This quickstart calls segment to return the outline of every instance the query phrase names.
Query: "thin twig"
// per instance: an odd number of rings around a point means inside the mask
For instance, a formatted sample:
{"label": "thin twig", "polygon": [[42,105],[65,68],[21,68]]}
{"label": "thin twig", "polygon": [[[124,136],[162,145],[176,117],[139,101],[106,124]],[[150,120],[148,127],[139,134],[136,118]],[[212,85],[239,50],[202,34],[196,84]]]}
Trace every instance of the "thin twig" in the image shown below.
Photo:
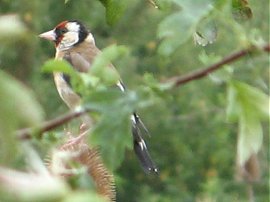
{"label": "thin twig", "polygon": [[[223,58],[222,60],[209,66],[209,67],[197,70],[182,76],[174,77],[170,79],[169,80],[174,82],[174,86],[177,87],[184,84],[189,82],[193,80],[200,79],[203,77],[207,76],[210,73],[222,67],[226,64],[232,63],[233,62],[247,55],[253,51],[254,49],[254,47],[252,47],[248,49],[244,49],[234,53],[228,56]],[[266,52],[270,52],[270,44],[266,44],[268,45],[263,46],[261,50],[265,51]]]}
{"label": "thin twig", "polygon": [[37,127],[33,128],[25,128],[17,131],[17,137],[22,140],[24,140],[31,139],[33,133],[39,135],[37,136],[41,136],[44,132],[49,131],[62,125],[70,121],[71,120],[76,118],[79,117],[89,111],[86,109],[83,110],[77,111],[67,113],[56,118],[45,122],[41,125]]}

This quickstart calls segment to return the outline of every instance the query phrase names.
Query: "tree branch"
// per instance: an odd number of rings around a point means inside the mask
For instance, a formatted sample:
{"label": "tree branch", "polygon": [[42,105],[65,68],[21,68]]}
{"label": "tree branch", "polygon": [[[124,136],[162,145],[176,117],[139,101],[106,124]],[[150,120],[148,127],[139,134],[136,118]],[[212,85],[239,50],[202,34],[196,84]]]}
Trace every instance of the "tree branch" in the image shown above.
{"label": "tree branch", "polygon": [[[230,55],[226,57],[225,57],[220,61],[209,66],[209,67],[197,70],[182,76],[174,77],[170,79],[169,80],[173,82],[175,87],[177,87],[184,84],[189,82],[193,80],[200,79],[206,76],[210,73],[222,67],[226,64],[232,63],[233,62],[247,55],[253,51],[256,48],[252,47],[251,48],[238,51],[238,52],[233,53]],[[266,52],[270,52],[270,44],[267,44],[261,48],[261,50]]]}
{"label": "tree branch", "polygon": [[43,123],[42,125],[35,128],[26,128],[19,130],[16,132],[17,136],[20,140],[25,140],[33,138],[31,134],[35,134],[40,137],[41,137],[44,132],[49,131],[62,125],[65,123],[69,122],[71,120],[81,116],[89,111],[88,109],[83,109],[85,110],[70,112],[68,113],[63,115],[56,118]]}
{"label": "tree branch", "polygon": [[[218,69],[222,67],[226,64],[228,64],[237,60],[245,56],[253,51],[254,51],[254,47],[251,47],[251,48],[238,51],[224,58],[220,61],[206,68],[191,72],[191,73],[182,76],[171,78],[170,80],[174,82],[174,86],[176,87],[184,84],[189,82],[193,80],[199,79]],[[67,113],[68,114],[63,115],[49,121],[45,122],[40,126],[35,128],[25,128],[18,131],[17,130],[17,135],[19,139],[24,140],[31,139],[33,133],[39,135],[37,136],[41,136],[44,132],[51,130],[64,124],[65,123],[69,122],[71,120],[81,116],[89,111],[88,109],[85,109],[80,111]],[[270,44],[268,44],[264,46],[260,49],[266,52],[270,52]]]}

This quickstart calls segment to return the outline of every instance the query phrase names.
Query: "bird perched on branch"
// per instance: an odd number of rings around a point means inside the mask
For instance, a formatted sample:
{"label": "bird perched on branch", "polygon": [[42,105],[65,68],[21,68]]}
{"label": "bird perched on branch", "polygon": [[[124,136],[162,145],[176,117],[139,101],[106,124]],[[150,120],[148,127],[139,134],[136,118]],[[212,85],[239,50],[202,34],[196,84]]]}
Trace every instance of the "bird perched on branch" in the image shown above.
{"label": "bird perched on branch", "polygon": [[[101,51],[96,47],[95,42],[93,35],[89,32],[83,24],[76,20],[70,21],[64,21],[59,24],[53,29],[39,35],[40,37],[55,42],[56,53],[55,58],[60,60],[64,59],[70,63],[74,69],[80,72],[87,72],[91,67],[95,58]],[[143,168],[147,173],[152,172],[157,173],[158,171],[157,167],[153,162],[149,154],[145,141],[144,141],[140,132],[140,128],[146,129],[144,125],[137,114],[134,112],[131,116],[134,150]],[[80,96],[73,91],[67,77],[63,73],[59,72],[54,72],[54,78],[57,89],[60,96],[70,109],[74,110],[79,105],[81,100]],[[121,91],[125,92],[125,87],[120,79],[116,84],[120,89]],[[114,68],[112,64],[109,64],[110,68]]]}

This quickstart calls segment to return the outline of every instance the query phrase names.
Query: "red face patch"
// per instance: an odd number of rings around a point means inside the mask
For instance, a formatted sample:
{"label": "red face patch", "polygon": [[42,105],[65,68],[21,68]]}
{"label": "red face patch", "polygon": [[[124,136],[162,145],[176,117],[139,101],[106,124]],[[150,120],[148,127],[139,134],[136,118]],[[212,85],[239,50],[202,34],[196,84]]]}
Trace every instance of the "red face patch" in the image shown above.
{"label": "red face patch", "polygon": [[64,21],[60,23],[56,26],[56,30],[58,27],[58,29],[62,29],[65,28],[65,27],[68,22],[69,21]]}
{"label": "red face patch", "polygon": [[67,31],[66,27],[66,23],[67,25],[68,21],[64,21],[60,23],[55,27],[55,32],[56,36],[55,45],[57,47],[59,43],[60,43],[64,36],[62,35]]}

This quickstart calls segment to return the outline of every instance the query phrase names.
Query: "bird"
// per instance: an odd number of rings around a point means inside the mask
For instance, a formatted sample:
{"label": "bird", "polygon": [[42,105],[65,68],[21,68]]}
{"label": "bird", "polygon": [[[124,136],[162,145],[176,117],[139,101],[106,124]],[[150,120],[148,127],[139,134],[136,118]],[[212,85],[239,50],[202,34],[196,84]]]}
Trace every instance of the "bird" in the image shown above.
{"label": "bird", "polygon": [[[55,57],[56,60],[65,60],[71,64],[72,68],[79,72],[88,72],[95,59],[97,55],[101,53],[101,50],[97,48],[95,44],[95,40],[92,34],[80,21],[76,20],[65,20],[59,24],[51,30],[43,33],[39,35],[39,37],[53,42],[56,50]],[[131,130],[133,138],[133,149],[143,169],[147,173],[154,173],[158,174],[158,169],[156,165],[152,159],[150,155],[146,144],[142,136],[142,129],[148,132],[145,126],[136,112],[131,114],[131,123],[132,127]],[[71,110],[76,109],[81,103],[81,97],[73,90],[69,80],[68,76],[61,72],[53,72],[54,79],[57,90],[59,94],[62,99]],[[124,93],[126,90],[126,88],[120,78],[115,85]],[[116,70],[112,64],[110,64],[109,67],[114,69],[116,72]]]}

